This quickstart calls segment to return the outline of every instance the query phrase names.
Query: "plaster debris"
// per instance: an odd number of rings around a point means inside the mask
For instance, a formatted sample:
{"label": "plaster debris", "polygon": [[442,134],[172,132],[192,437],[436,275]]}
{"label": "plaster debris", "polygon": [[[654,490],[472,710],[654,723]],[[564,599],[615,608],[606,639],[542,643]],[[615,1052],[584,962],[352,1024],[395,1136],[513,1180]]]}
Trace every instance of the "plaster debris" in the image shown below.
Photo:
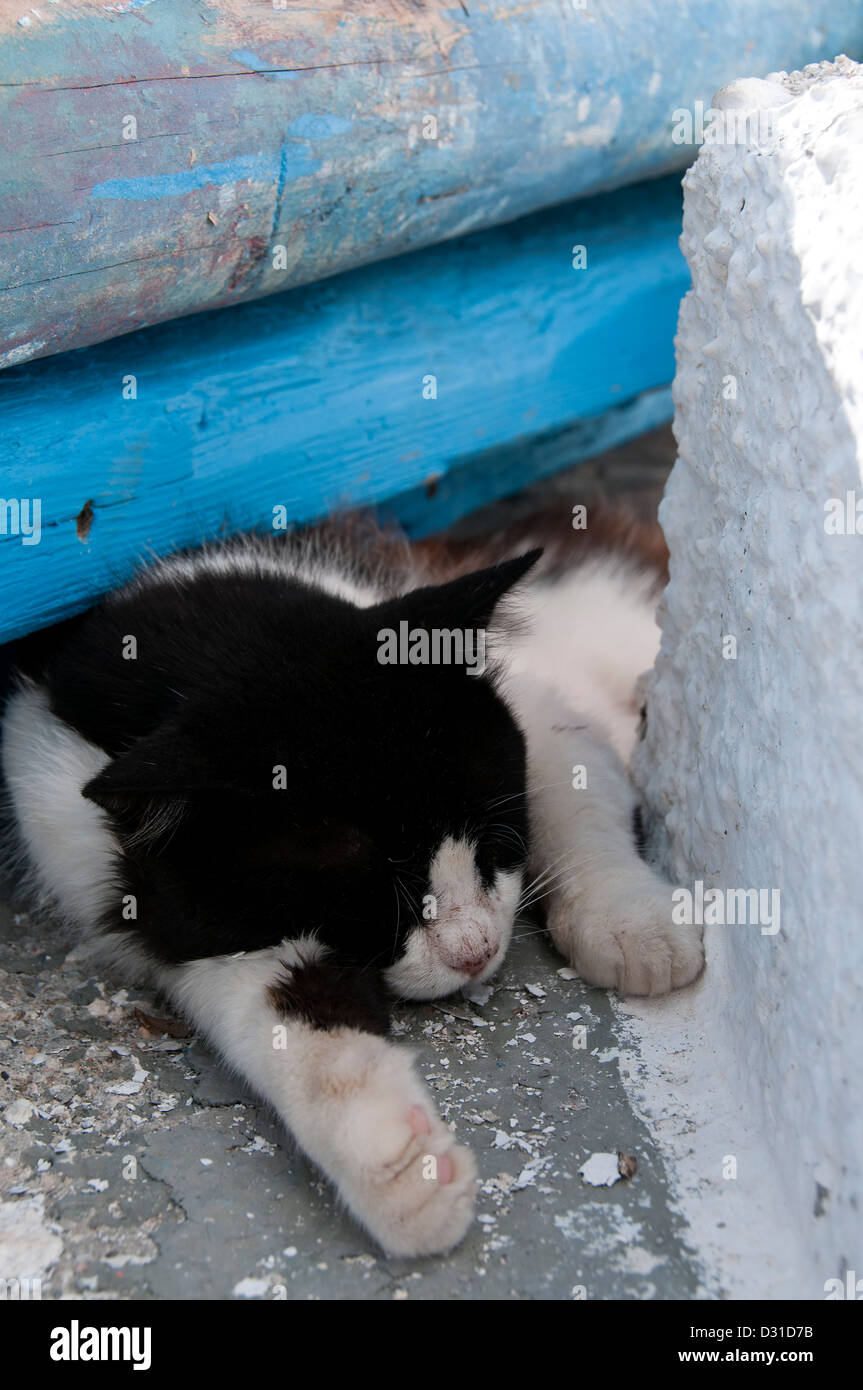
{"label": "plaster debris", "polygon": [[[153,1000],[105,984],[85,951],[64,958],[56,924],[21,917],[15,924],[0,902],[0,1113],[24,1099],[34,1108],[27,1126],[0,1123],[0,1212],[26,1224],[30,1254],[21,1265],[42,1273],[42,1299],[390,1299],[394,1285],[390,1267],[340,1205],[321,1175],[300,1155],[269,1111],[194,1038],[170,1036]],[[590,1193],[576,1173],[573,1155],[602,1147],[611,1120],[624,1148],[652,1153],[645,1189],[655,1202],[649,1219],[669,1253],[669,1263],[651,1274],[659,1297],[683,1296],[696,1287],[678,1220],[666,1205],[661,1183],[661,1157],[630,1110],[617,1071],[571,1049],[566,1011],[586,1016],[590,995],[591,1042],[600,1050],[616,1044],[607,998],[557,976],[544,941],[532,937],[515,943],[489,997],[442,1013],[424,1004],[397,1007],[394,1032],[416,1055],[445,1123],[474,1150],[480,1173],[478,1219],[465,1243],[446,1257],[395,1270],[398,1285],[416,1299],[565,1296],[582,1278],[583,1247],[612,1218],[592,1213],[576,1241],[554,1223],[561,1212],[581,1207]],[[607,1236],[593,1265],[593,1296],[646,1297],[644,1276],[618,1259],[620,1243]],[[643,1222],[638,1191],[620,1186],[622,1215],[614,1214],[616,1226]],[[455,1016],[481,1006],[485,1028]],[[580,1110],[572,1107],[573,1080],[590,1103]],[[524,980],[539,983],[544,999],[524,987]],[[159,1037],[146,1020],[158,1019]]]}
{"label": "plaster debris", "polygon": [[520,1190],[535,1184],[538,1178],[550,1164],[550,1158],[536,1157],[524,1166],[513,1184],[514,1190]]}
{"label": "plaster debris", "polygon": [[[136,1058],[131,1058],[135,1064],[135,1071],[132,1079],[118,1082],[105,1088],[107,1094],[126,1096],[134,1095],[140,1092],[149,1074],[146,1070],[140,1067]],[[115,1052],[121,1052],[115,1045],[111,1050]],[[127,1049],[124,1055],[130,1055]]]}
{"label": "plaster debris", "polygon": [[248,1153],[261,1153],[269,1156],[275,1153],[275,1146],[261,1135],[256,1135],[250,1143],[243,1146],[243,1152]]}
{"label": "plaster debris", "polygon": [[[363,1254],[356,1256],[351,1256],[345,1257],[343,1262],[348,1265],[357,1265],[366,1270],[370,1270],[375,1268],[378,1262],[376,1258],[368,1254]],[[294,1249],[293,1254],[297,1253]]]}
{"label": "plaster debris", "polygon": [[0,1249],[3,1261],[4,1278],[31,1279],[42,1278],[63,1252],[63,1242],[44,1220],[44,1198],[40,1193],[33,1196],[11,1201],[0,1202]]}
{"label": "plaster debris", "polygon": [[493,988],[487,985],[474,985],[463,990],[465,997],[471,1002],[481,1007],[487,1004],[492,997],[494,992]]}
{"label": "plaster debris", "polygon": [[621,1179],[622,1175],[619,1169],[617,1153],[598,1152],[591,1155],[578,1171],[584,1182],[592,1186],[612,1186]]}
{"label": "plaster debris", "polygon": [[36,1113],[36,1107],[28,1100],[22,1097],[16,1100],[6,1107],[3,1113],[3,1118],[6,1123],[15,1127],[20,1128],[27,1125]]}
{"label": "plaster debris", "polygon": [[237,1298],[259,1298],[265,1296],[269,1290],[269,1281],[262,1278],[247,1277],[237,1282],[232,1291]]}
{"label": "plaster debris", "polygon": [[639,1246],[631,1246],[626,1249],[623,1255],[623,1260],[627,1269],[637,1274],[646,1275],[650,1274],[658,1267],[665,1263],[665,1256],[657,1255]]}

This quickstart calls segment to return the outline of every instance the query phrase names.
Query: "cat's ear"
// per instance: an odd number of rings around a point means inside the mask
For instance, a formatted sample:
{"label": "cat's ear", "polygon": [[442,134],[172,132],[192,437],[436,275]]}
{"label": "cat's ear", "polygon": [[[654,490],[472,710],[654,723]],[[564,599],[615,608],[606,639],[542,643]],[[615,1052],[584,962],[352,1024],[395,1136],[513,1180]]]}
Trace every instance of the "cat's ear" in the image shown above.
{"label": "cat's ear", "polygon": [[82,788],[82,794],[113,816],[124,826],[134,826],[143,819],[152,821],[159,818],[160,808],[177,810],[197,796],[218,790],[224,784],[219,772],[179,728],[167,722],[152,733],[138,739],[129,750],[113,759]]}
{"label": "cat's ear", "polygon": [[540,547],[523,555],[488,568],[471,572],[441,585],[424,587],[411,592],[391,606],[398,606],[400,616],[424,626],[486,628],[498,603],[535,564],[543,553]]}

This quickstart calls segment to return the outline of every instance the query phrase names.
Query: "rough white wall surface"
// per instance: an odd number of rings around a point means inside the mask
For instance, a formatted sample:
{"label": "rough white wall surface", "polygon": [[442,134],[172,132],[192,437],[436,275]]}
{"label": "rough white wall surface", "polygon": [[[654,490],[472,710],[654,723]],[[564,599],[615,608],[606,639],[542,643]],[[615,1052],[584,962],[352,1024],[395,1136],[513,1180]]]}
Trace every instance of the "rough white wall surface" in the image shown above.
{"label": "rough white wall surface", "polygon": [[[655,1010],[639,1005],[647,1061],[665,1084],[675,1075],[681,1122],[668,1125],[685,1207],[726,1288],[739,1294],[825,1298],[825,1280],[863,1274],[863,734],[863,67],[841,58],[792,74],[736,83],[716,95],[714,105],[737,129],[703,148],[686,177],[682,244],[694,278],[680,314],[674,394],[679,454],[660,513],[671,551],[671,580],[660,606],[662,649],[647,683],[647,735],[636,753],[635,774],[652,814],[655,847],[675,880],[691,888],[779,890],[781,925],[707,925],[707,975],[687,998]],[[741,116],[754,131],[761,112],[761,144],[741,137]],[[727,1156],[737,1156],[737,1178],[722,1177]]]}

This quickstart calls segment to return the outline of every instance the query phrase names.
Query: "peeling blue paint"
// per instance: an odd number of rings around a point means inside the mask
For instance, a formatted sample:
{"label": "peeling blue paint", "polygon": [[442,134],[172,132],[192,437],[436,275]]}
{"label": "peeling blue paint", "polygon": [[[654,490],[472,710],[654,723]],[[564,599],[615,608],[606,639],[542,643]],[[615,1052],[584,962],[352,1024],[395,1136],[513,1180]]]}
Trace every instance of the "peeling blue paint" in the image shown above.
{"label": "peeling blue paint", "polygon": [[[672,177],[539,215],[247,304],[142,331],[87,349],[8,369],[2,376],[3,429],[0,433],[0,475],[5,496],[42,499],[41,544],[23,546],[18,536],[0,536],[0,641],[69,614],[125,578],[138,560],[233,531],[271,525],[274,504],[286,506],[290,520],[305,521],[341,504],[386,504],[417,532],[667,419],[676,317],[689,277],[678,245],[681,213],[680,179]],[[89,500],[96,516],[87,546],[77,539],[75,519]],[[572,245],[591,247],[589,270],[572,269]],[[137,399],[123,399],[123,381],[137,377]],[[436,377],[436,396],[423,394],[430,375]],[[425,486],[432,476],[440,482],[431,501]]]}
{"label": "peeling blue paint", "polygon": [[255,54],[246,50],[233,50],[230,55],[231,59],[246,66],[247,67],[256,70],[264,68],[267,65]]}
{"label": "peeling blue paint", "polygon": [[315,114],[307,113],[293,120],[288,127],[291,134],[302,138],[315,139],[327,139],[345,133],[351,129],[354,123],[352,119],[341,117],[328,113]]}
{"label": "peeling blue paint", "polygon": [[[121,0],[120,3],[112,4],[108,3],[104,5],[104,9],[110,13],[115,13],[120,14],[149,6],[154,0]],[[51,0],[53,4],[57,0]]]}
{"label": "peeling blue paint", "polygon": [[91,195],[96,198],[119,199],[142,201],[183,195],[210,185],[221,185],[245,179],[272,184],[284,183],[314,173],[320,166],[320,161],[312,158],[301,148],[289,155],[284,148],[279,155],[246,155],[221,164],[191,168],[177,173],[109,180],[94,187]]}
{"label": "peeling blue paint", "polygon": [[[166,0],[109,22],[99,4],[52,6],[52,22],[0,34],[0,106],[3,248],[0,296],[0,365],[125,334],[130,327],[223,303],[273,293],[581,196],[684,167],[696,150],[671,141],[672,111],[703,100],[742,74],[788,69],[842,52],[859,57],[863,43],[863,0],[689,0],[685,6],[637,0],[581,8],[566,0],[484,0],[480,3],[329,5],[239,5],[218,0]],[[242,229],[231,215],[201,225],[202,203],[226,179],[241,191]],[[296,248],[287,268],[237,246],[269,239],[278,227]],[[120,114],[136,116],[140,144],[130,144],[117,134]],[[431,138],[422,121],[445,111],[445,138]],[[28,80],[22,84],[21,43],[26,42]],[[274,191],[284,180],[273,221]]]}
{"label": "peeling blue paint", "polygon": [[230,55],[231,59],[242,64],[247,68],[263,76],[275,79],[296,79],[301,76],[304,70],[300,68],[295,70],[277,68],[263,60],[257,55],[247,50],[233,50]]}

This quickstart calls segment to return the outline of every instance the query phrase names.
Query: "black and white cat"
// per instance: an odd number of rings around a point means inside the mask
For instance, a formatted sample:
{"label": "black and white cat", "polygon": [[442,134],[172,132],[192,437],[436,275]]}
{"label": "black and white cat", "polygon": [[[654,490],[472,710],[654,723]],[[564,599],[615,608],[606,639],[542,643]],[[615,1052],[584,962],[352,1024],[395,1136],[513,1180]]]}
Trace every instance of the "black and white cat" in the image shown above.
{"label": "black and white cat", "polygon": [[[302,1148],[328,1176],[354,1215],[390,1254],[413,1255],[447,1250],[463,1237],[473,1218],[475,1162],[440,1119],[407,1051],[386,1040],[391,998],[436,999],[490,976],[503,959],[520,905],[542,895],[550,933],[563,955],[588,982],[634,994],[658,994],[692,981],[703,965],[700,932],[673,923],[671,891],[638,855],[633,832],[635,798],[624,767],[636,729],[635,680],[654,658],[656,574],[621,555],[594,556],[556,576],[537,550],[476,570],[470,557],[389,543],[328,539],[325,528],[304,538],[246,539],[159,562],[85,616],[23,643],[19,680],[3,721],[3,767],[19,845],[31,886],[94,939],[115,964],[158,987],[277,1111]],[[487,633],[488,666],[382,661],[383,634]]]}

